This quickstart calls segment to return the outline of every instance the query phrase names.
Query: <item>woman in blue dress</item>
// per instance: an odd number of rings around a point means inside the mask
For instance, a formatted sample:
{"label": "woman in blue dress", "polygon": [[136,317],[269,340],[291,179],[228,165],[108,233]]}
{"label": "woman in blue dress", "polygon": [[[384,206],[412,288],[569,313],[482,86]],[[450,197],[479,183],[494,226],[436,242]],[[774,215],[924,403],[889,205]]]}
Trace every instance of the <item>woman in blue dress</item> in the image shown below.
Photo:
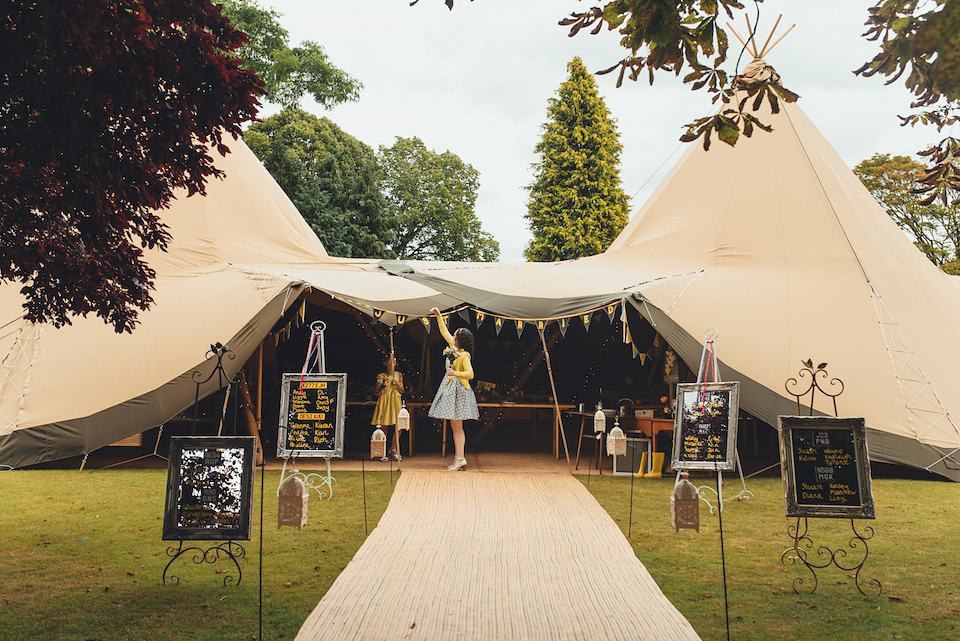
{"label": "woman in blue dress", "polygon": [[467,328],[459,328],[451,335],[438,308],[434,307],[430,310],[437,318],[439,330],[449,346],[443,351],[446,358],[446,372],[428,413],[430,417],[450,420],[455,448],[455,460],[448,470],[455,471],[464,469],[467,463],[464,455],[465,435],[463,429],[463,421],[468,419],[479,420],[479,414],[475,394],[469,382],[474,376],[471,359],[474,346],[473,334]]}

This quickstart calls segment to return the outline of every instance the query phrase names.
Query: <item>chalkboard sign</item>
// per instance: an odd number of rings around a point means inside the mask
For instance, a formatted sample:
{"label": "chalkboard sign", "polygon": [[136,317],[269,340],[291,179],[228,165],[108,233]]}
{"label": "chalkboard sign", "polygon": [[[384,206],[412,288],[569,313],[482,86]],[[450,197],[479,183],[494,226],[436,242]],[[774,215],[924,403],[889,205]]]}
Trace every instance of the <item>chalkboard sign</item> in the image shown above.
{"label": "chalkboard sign", "polygon": [[737,422],[739,407],[739,382],[720,383],[686,383],[677,385],[677,404],[675,414],[675,422],[672,467],[677,470],[692,469],[719,470],[735,470]]}
{"label": "chalkboard sign", "polygon": [[278,443],[278,458],[299,457],[343,457],[343,438],[346,398],[346,374],[310,374],[288,373],[282,375],[282,385]]}
{"label": "chalkboard sign", "polygon": [[250,531],[255,443],[255,436],[243,437],[175,437],[171,439],[163,533],[163,540],[250,540]]}
{"label": "chalkboard sign", "polygon": [[780,416],[778,420],[786,513],[788,517],[876,518],[871,488],[871,473],[867,452],[865,423],[863,418]]}

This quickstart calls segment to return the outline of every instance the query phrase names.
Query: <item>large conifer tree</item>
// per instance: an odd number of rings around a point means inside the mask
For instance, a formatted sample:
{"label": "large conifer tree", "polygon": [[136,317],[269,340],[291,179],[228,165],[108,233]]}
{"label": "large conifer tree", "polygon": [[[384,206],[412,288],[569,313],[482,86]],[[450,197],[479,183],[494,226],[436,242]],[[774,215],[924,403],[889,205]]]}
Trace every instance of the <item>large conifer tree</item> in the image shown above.
{"label": "large conifer tree", "polygon": [[543,135],[535,150],[541,159],[534,164],[535,178],[529,189],[528,211],[526,215],[533,237],[524,252],[526,259],[534,261],[556,261],[596,254],[606,250],[628,221],[628,200],[621,187],[619,167],[621,146],[615,123],[598,91],[595,81],[580,58],[576,57],[567,65],[569,76],[548,104],[548,120],[543,126]]}

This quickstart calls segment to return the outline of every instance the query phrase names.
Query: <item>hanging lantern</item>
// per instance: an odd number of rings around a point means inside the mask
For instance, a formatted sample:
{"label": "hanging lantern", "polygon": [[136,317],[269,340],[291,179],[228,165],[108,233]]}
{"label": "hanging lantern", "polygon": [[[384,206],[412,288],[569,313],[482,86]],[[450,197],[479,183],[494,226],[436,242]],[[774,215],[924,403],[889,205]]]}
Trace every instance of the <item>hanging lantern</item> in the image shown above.
{"label": "hanging lantern", "polygon": [[598,402],[597,406],[597,410],[594,416],[594,429],[595,433],[602,433],[606,431],[606,416],[602,409],[602,403]]}
{"label": "hanging lantern", "polygon": [[619,419],[617,418],[614,426],[611,430],[607,438],[607,454],[613,456],[626,456],[627,452],[626,438],[625,434],[619,425]]}
{"label": "hanging lantern", "polygon": [[693,529],[699,532],[699,497],[696,487],[687,479],[688,473],[683,471],[681,480],[676,484],[670,499],[671,523],[677,533],[681,529]]}
{"label": "hanging lantern", "polygon": [[283,526],[295,526],[300,529],[307,524],[308,504],[309,493],[305,484],[295,476],[289,476],[281,485],[278,492],[278,529]]}
{"label": "hanging lantern", "polygon": [[396,426],[399,431],[408,431],[410,428],[410,414],[406,407],[404,403],[401,409],[398,413],[397,418],[397,422]]}
{"label": "hanging lantern", "polygon": [[386,459],[386,436],[380,425],[377,425],[372,435],[370,445],[370,455],[371,459]]}

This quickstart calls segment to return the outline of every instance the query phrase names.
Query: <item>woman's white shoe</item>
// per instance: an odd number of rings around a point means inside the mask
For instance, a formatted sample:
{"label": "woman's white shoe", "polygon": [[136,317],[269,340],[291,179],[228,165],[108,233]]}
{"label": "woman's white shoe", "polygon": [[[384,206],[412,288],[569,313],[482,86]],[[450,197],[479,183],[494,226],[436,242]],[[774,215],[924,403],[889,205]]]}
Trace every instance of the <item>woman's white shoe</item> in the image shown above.
{"label": "woman's white shoe", "polygon": [[456,471],[461,470],[465,468],[467,464],[466,458],[456,458],[453,464],[446,468],[451,471]]}

